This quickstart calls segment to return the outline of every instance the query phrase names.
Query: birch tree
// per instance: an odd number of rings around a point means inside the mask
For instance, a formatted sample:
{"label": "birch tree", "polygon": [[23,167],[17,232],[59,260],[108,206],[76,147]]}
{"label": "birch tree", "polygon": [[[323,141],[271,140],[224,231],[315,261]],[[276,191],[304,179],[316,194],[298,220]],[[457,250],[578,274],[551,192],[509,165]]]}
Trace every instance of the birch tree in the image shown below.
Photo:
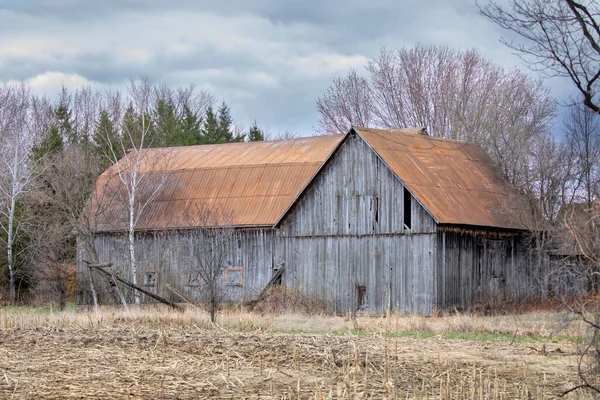
{"label": "birch tree", "polygon": [[31,191],[38,172],[35,164],[29,155],[35,141],[35,137],[29,126],[30,96],[29,90],[25,85],[0,87],[0,216],[2,220],[0,226],[3,232],[1,239],[5,243],[9,283],[9,301],[13,304],[16,300],[15,272],[15,242],[23,232],[27,221],[24,217],[18,218],[19,208],[19,202]]}
{"label": "birch tree", "polygon": [[[120,120],[120,134],[115,137],[105,137],[106,150],[105,155],[112,164],[111,171],[119,181],[118,200],[124,204],[127,238],[131,276],[134,286],[138,283],[138,266],[136,254],[136,237],[137,225],[149,204],[153,201],[158,194],[166,178],[165,174],[161,173],[167,162],[168,151],[162,152],[162,156],[151,159],[145,149],[152,146],[155,139],[153,125],[150,115],[152,104],[153,86],[147,79],[136,82],[132,80],[129,85],[128,92],[126,97],[129,102],[128,108]],[[114,115],[120,115],[122,108],[120,101],[121,95],[117,94],[108,101]],[[136,304],[140,303],[140,293],[134,290],[134,299]]]}

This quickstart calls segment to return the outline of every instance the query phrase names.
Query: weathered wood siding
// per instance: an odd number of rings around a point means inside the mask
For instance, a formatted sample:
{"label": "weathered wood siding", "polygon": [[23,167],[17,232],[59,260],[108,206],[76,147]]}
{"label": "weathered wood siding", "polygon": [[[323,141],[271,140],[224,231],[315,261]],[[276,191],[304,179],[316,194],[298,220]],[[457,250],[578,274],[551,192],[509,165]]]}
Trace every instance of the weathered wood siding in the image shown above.
{"label": "weathered wood siding", "polygon": [[[351,136],[341,146],[329,162],[294,206],[292,214],[289,214],[279,228],[283,236],[335,236],[385,234],[405,234],[403,208],[403,184],[383,163],[360,137]],[[413,197],[411,203],[411,233],[431,233],[436,231],[435,222],[424,208]]]}
{"label": "weathered wood siding", "polygon": [[535,297],[538,292],[538,281],[535,277],[533,256],[525,247],[517,234],[513,235],[498,236],[498,232],[490,231],[488,235],[484,232],[475,233],[467,231],[438,232],[438,262],[436,270],[436,287],[437,307],[444,309],[453,309],[454,307],[465,310],[481,302],[492,300],[521,300]]}
{"label": "weathered wood siding", "polygon": [[404,230],[403,201],[403,185],[359,136],[350,136],[318,175],[281,224],[279,231],[283,247],[283,256],[286,262],[285,285],[329,301],[337,312],[358,308],[359,286],[365,286],[362,308],[371,312],[385,312],[390,301],[393,309],[406,313],[416,312],[430,313],[434,303],[434,269],[436,261],[436,245],[435,222],[415,199],[411,199],[411,231]]}
{"label": "weathered wood siding", "polygon": [[[167,283],[193,299],[200,299],[199,287],[187,286],[188,274],[193,271],[196,261],[194,253],[195,245],[194,240],[201,240],[190,231],[175,232],[140,233],[136,235],[136,256],[138,263],[137,281],[142,287],[144,271],[157,271],[157,285],[144,288],[174,301],[182,301],[165,287]],[[231,268],[242,268],[242,286],[229,286],[226,291],[228,300],[241,300],[255,297],[272,277],[273,268],[282,262],[274,242],[275,237],[273,229],[238,230],[232,235],[230,249],[227,253],[226,265]],[[125,235],[104,234],[96,236],[95,243],[100,263],[110,262],[123,278],[132,281],[132,276],[129,266],[129,251]],[[78,266],[78,288],[82,291],[81,296],[83,302],[89,301],[87,268],[84,267],[80,251]],[[109,289],[105,283],[106,279],[96,274],[94,277],[105,299],[112,295],[105,293]]]}

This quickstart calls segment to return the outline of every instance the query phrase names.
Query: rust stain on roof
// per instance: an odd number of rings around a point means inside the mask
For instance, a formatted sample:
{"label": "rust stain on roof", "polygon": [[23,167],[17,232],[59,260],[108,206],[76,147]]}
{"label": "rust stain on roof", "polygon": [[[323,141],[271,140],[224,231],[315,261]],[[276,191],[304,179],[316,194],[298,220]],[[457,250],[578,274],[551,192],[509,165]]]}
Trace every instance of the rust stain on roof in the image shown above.
{"label": "rust stain on roof", "polygon": [[476,144],[432,137],[421,134],[415,134],[416,130],[378,130],[356,127],[355,130],[381,158],[439,223],[503,228],[510,229],[526,229],[531,223],[531,216],[525,198],[501,176],[499,171],[488,155]]}
{"label": "rust stain on roof", "polygon": [[[333,135],[277,141],[146,149],[140,152],[140,174],[138,216],[136,228],[141,230],[196,227],[201,226],[274,226],[346,135]],[[97,179],[95,194],[91,200],[87,215],[94,220],[95,231],[100,232],[127,230],[127,194],[117,172],[117,166],[112,166]],[[121,171],[126,170],[128,165],[132,164],[135,153],[131,152],[120,161]],[[161,187],[155,194],[151,188]],[[139,209],[146,202],[143,212]]]}

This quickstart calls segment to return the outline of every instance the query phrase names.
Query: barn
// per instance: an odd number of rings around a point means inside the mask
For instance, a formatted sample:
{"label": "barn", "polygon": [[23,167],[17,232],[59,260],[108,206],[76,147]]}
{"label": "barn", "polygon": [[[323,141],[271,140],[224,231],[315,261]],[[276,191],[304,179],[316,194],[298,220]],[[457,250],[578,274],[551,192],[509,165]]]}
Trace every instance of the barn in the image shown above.
{"label": "barn", "polygon": [[[209,226],[229,231],[226,260],[223,264],[223,281],[231,301],[249,300],[257,296],[280,267],[285,267],[280,284],[326,301],[335,313],[357,310],[373,313],[384,313],[389,307],[396,312],[430,314],[437,309],[467,309],[488,297],[505,300],[527,299],[538,295],[540,275],[535,272],[536,261],[524,242],[530,218],[526,201],[501,175],[488,155],[476,144],[429,137],[423,129],[381,130],[354,127],[345,135],[319,136],[269,142],[238,143],[143,150],[148,161],[168,157],[168,162],[145,162],[140,171],[153,175],[162,188],[147,200],[136,222],[137,281],[162,297],[173,298],[172,288],[193,299],[200,296],[193,264],[204,248],[196,242],[207,239],[194,233]],[[125,203],[105,200],[110,196],[97,196],[86,212],[94,216],[93,245],[99,262],[110,262],[119,275],[131,281]],[[87,301],[86,247],[80,242],[78,246],[78,281],[81,301]],[[97,193],[114,193],[119,182],[112,167],[98,178]]]}

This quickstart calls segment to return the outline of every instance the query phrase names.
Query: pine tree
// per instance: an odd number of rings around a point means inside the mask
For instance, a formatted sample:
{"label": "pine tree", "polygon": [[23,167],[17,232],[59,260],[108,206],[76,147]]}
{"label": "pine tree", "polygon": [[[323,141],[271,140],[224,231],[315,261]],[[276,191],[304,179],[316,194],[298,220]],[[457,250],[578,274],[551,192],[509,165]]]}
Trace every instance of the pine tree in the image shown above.
{"label": "pine tree", "polygon": [[257,141],[264,141],[264,135],[257,125],[256,121],[255,120],[253,124],[250,128],[247,135],[248,139],[248,141],[252,142]]}
{"label": "pine tree", "polygon": [[230,108],[223,102],[218,111],[218,125],[220,141],[217,143],[243,142],[245,138],[245,135],[234,135],[232,130],[233,126],[233,119],[230,113]]}
{"label": "pine tree", "polygon": [[209,106],[206,111],[206,114],[204,119],[204,123],[201,131],[203,144],[213,144],[222,143],[220,140],[220,135],[219,122],[211,106]]}
{"label": "pine tree", "polygon": [[230,114],[230,108],[223,102],[218,111],[218,125],[219,139],[219,143],[225,143],[233,141],[233,134],[231,130],[233,122],[233,120]]}
{"label": "pine tree", "polygon": [[77,133],[73,126],[72,112],[69,106],[70,100],[69,96],[64,87],[59,103],[54,111],[55,121],[56,121],[55,126],[58,131],[58,133],[66,143],[70,144],[77,143],[79,138],[78,139]]}
{"label": "pine tree", "polygon": [[48,155],[52,155],[60,153],[63,149],[64,145],[62,137],[59,133],[59,130],[56,125],[50,126],[46,135],[42,139],[39,145],[33,149],[33,156],[35,161],[38,161],[44,157]]}
{"label": "pine tree", "polygon": [[183,117],[179,119],[179,131],[181,136],[175,145],[181,145],[185,146],[202,144],[203,140],[201,130],[202,122],[202,118],[199,117],[186,105],[183,110]]}
{"label": "pine tree", "polygon": [[103,164],[108,164],[109,160],[112,156],[112,150],[119,159],[122,155],[122,148],[119,143],[119,139],[118,134],[110,117],[106,110],[101,110],[99,114],[99,118],[93,134],[93,147],[97,155],[103,160]]}
{"label": "pine tree", "polygon": [[175,113],[175,108],[172,102],[173,101],[161,99],[156,102],[155,109],[153,113],[153,119],[155,123],[157,145],[164,146],[174,146],[179,145],[182,140],[181,124]]}

